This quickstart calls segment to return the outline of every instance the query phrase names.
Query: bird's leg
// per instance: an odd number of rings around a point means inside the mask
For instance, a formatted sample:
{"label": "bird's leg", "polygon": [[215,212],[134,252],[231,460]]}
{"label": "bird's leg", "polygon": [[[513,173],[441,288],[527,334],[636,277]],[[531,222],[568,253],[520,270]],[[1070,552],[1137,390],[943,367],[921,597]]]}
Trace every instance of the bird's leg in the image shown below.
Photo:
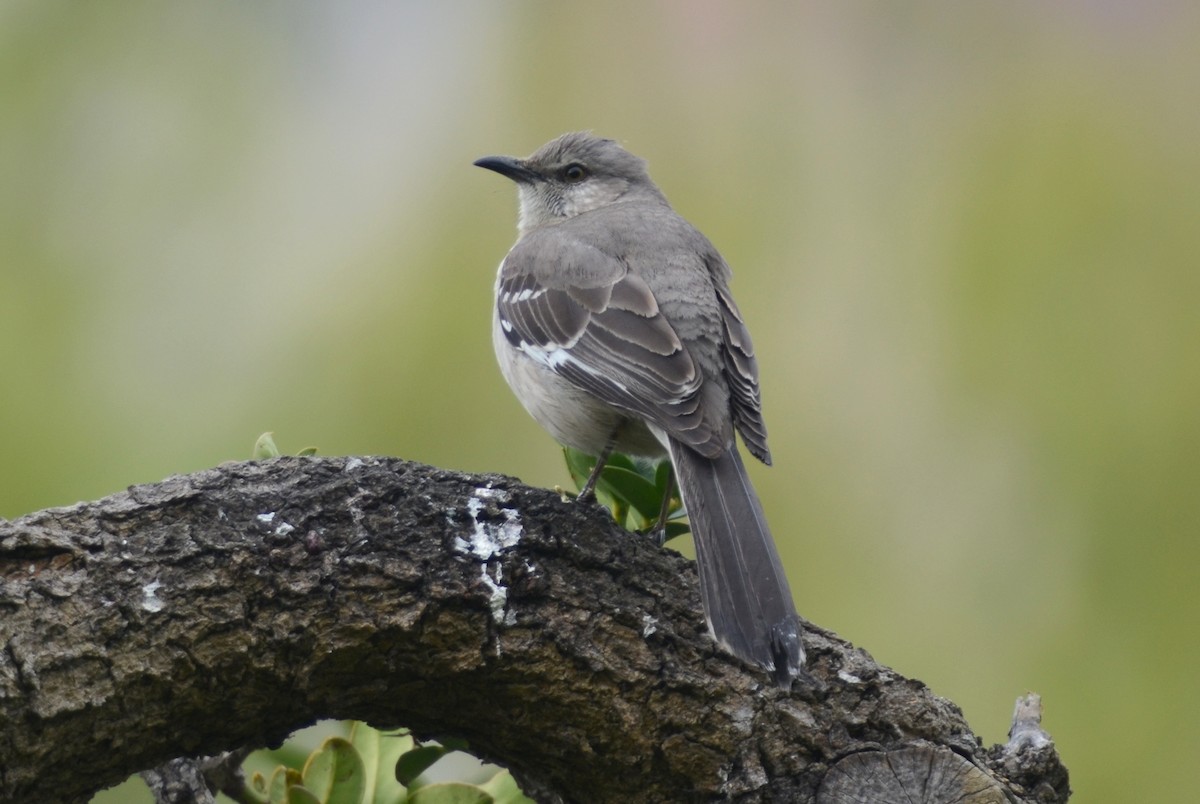
{"label": "bird's leg", "polygon": [[577,497],[577,501],[582,502],[588,501],[594,498],[594,489],[602,471],[615,447],[620,427],[613,431],[601,453],[597,456],[595,465],[583,487]]}
{"label": "bird's leg", "polygon": [[668,462],[668,474],[658,519],[654,528],[649,535],[660,547],[664,545],[667,539],[666,526],[668,521],[673,490],[675,486],[674,467]]}

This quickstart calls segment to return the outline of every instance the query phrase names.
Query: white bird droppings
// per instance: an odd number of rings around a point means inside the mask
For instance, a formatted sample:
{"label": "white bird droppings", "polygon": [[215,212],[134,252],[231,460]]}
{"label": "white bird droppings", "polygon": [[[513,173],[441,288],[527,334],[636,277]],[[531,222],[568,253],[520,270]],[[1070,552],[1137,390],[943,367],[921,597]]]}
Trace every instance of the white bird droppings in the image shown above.
{"label": "white bird droppings", "polygon": [[165,604],[161,599],[157,597],[157,592],[163,585],[156,580],[143,586],[142,589],[143,596],[142,605],[143,610],[154,613],[158,612],[165,608]]}
{"label": "white bird droppings", "polygon": [[838,671],[838,678],[849,684],[859,684],[863,683],[861,679],[843,669]]}
{"label": "white bird droppings", "polygon": [[518,512],[514,509],[498,507],[499,513],[503,515],[503,521],[498,522],[480,518],[480,514],[490,507],[487,502],[503,503],[510,499],[509,493],[501,489],[482,487],[475,489],[471,498],[467,502],[466,508],[474,524],[472,531],[464,537],[456,537],[455,548],[458,552],[474,556],[480,563],[480,580],[490,592],[489,604],[493,620],[500,625],[513,625],[516,621],[515,612],[507,609],[507,588],[502,582],[502,566],[497,563],[489,575],[489,562],[503,551],[516,545],[524,532]]}

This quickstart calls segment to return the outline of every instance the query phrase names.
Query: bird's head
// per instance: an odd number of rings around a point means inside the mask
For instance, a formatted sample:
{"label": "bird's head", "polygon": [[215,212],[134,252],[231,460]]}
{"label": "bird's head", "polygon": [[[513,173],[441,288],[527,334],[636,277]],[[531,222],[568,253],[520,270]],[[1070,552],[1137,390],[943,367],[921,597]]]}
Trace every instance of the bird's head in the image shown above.
{"label": "bird's head", "polygon": [[519,190],[520,212],[518,227],[521,232],[563,220],[628,198],[648,197],[666,201],[650,179],[643,160],[631,154],[613,140],[601,138],[586,132],[572,132],[556,138],[524,159],[506,156],[489,156],[476,160],[474,164],[502,174],[516,182]]}

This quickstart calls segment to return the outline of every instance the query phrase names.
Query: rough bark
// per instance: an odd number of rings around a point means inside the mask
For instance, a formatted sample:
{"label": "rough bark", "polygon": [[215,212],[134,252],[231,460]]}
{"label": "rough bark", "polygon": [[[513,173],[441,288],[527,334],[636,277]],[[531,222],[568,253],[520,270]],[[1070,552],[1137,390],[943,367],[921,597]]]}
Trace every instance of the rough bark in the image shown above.
{"label": "rough bark", "polygon": [[292,731],[321,718],[358,718],[378,727],[408,726],[420,735],[465,737],[478,755],[507,765],[541,801],[879,801],[880,784],[933,786],[929,779],[962,778],[955,797],[918,800],[1064,802],[1067,777],[1050,742],[1028,736],[985,752],[955,705],[814,625],[805,634],[812,679],[785,694],[765,675],[716,650],[705,631],[693,565],[677,554],[617,528],[602,510],[499,476],[472,476],[385,458],[283,458],[232,464],[0,524],[0,801],[84,801],[90,793],[169,760],[279,743]]}

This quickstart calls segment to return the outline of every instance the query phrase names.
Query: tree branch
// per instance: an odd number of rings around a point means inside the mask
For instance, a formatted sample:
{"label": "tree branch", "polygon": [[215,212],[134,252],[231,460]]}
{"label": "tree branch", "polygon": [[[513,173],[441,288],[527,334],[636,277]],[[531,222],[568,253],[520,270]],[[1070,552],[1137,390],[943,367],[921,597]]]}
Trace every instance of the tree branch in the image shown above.
{"label": "tree branch", "polygon": [[[1028,735],[985,753],[955,706],[827,632],[808,625],[806,644],[813,681],[784,694],[764,674],[717,650],[705,631],[692,563],[616,527],[606,513],[500,476],[471,476],[391,458],[283,458],[262,462],[236,463],[0,524],[0,801],[83,801],[90,793],[168,760],[278,743],[292,731],[321,718],[357,718],[378,727],[408,726],[420,735],[465,737],[478,755],[510,766],[531,795],[547,801],[714,800],[835,802],[880,782],[907,783],[899,769],[912,759],[920,773],[960,777],[955,801],[1066,801],[1068,780],[1051,743]],[[964,797],[969,785],[996,798]]]}

